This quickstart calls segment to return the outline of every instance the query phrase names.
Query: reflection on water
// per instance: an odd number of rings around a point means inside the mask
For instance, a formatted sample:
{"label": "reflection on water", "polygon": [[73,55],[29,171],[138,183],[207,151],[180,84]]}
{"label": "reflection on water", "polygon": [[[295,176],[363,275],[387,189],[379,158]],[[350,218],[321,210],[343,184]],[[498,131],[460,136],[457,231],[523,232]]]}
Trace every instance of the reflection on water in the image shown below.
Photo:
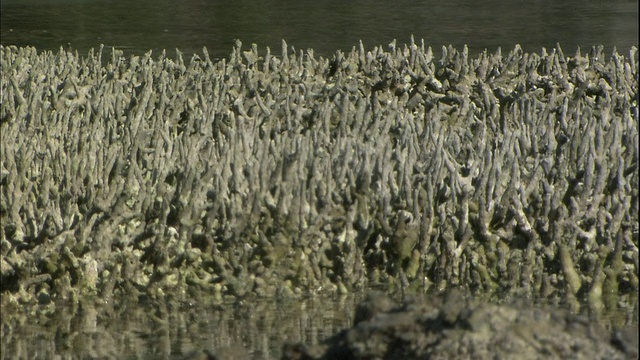
{"label": "reflection on water", "polygon": [[519,42],[526,52],[539,52],[541,47],[552,48],[559,42],[570,54],[579,46],[605,45],[608,53],[615,45],[624,53],[629,47],[638,43],[638,2],[631,0],[602,1],[598,0],[537,0],[433,1],[395,1],[392,7],[384,0],[326,1],[274,0],[270,1],[139,0],[135,1],[119,0],[2,0],[1,44],[22,46],[31,45],[44,50],[54,50],[69,44],[83,53],[102,43],[140,54],[150,49],[157,51],[178,48],[187,53],[199,52],[206,45],[213,57],[223,57],[229,55],[236,37],[247,44],[253,43],[279,51],[282,38],[298,49],[313,48],[317,55],[328,56],[337,49],[349,50],[362,39],[367,50],[379,44],[386,45],[395,38],[402,43],[408,42],[412,34],[438,50],[440,45],[469,46],[472,54],[487,48],[492,51],[501,45],[506,51]]}
{"label": "reflection on water", "polygon": [[[216,352],[227,350],[254,359],[280,359],[282,345],[288,342],[315,345],[345,329],[352,326],[357,304],[364,298],[365,294],[359,293],[342,296],[315,296],[300,300],[247,300],[236,302],[209,304],[201,302],[179,306],[169,303],[119,305],[107,304],[99,307],[76,305],[59,306],[46,315],[33,313],[2,319],[0,359],[49,359],[59,356],[63,358],[79,358],[182,359],[185,354],[205,350]],[[591,318],[608,330],[632,326],[637,328],[638,307],[636,299],[635,307],[623,308],[605,314],[599,319]],[[529,308],[533,306],[530,300],[512,299],[505,301],[513,306]],[[535,303],[539,306],[566,307],[559,304],[553,304],[543,301]],[[584,315],[588,314],[587,305],[581,310]],[[12,310],[3,307],[3,312]]]}
{"label": "reflection on water", "polygon": [[49,359],[59,356],[63,358],[120,358],[153,359],[161,358],[180,359],[182,355],[197,350],[212,350],[228,349],[245,352],[251,359],[280,359],[282,345],[286,342],[303,342],[307,344],[315,344],[352,325],[356,302],[361,298],[360,294],[338,297],[315,297],[302,300],[259,300],[213,305],[173,306],[169,304],[157,306],[146,306],[142,304],[131,306],[123,305],[113,309],[106,305],[99,308],[68,305],[56,308],[52,315],[29,315],[22,318],[13,318],[11,322],[2,321],[2,359],[36,358]]}

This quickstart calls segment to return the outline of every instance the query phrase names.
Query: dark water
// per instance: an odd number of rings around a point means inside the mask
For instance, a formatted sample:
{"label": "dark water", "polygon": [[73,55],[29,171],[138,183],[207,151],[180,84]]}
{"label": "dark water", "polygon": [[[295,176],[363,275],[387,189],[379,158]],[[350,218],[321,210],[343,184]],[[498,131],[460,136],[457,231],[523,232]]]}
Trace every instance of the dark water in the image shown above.
{"label": "dark water", "polygon": [[69,45],[83,52],[103,44],[139,54],[152,49],[156,52],[166,48],[171,56],[175,47],[187,53],[199,52],[205,45],[213,57],[224,57],[230,53],[235,39],[240,39],[245,44],[257,43],[262,50],[268,45],[276,53],[280,52],[282,38],[298,49],[313,48],[318,55],[329,56],[336,50],[350,50],[361,39],[368,50],[378,45],[386,45],[396,38],[400,44],[408,42],[412,34],[438,51],[441,45],[451,44],[458,47],[468,43],[471,52],[476,53],[486,49],[492,51],[501,46],[505,51],[518,43],[527,51],[540,51],[541,47],[553,47],[559,42],[566,52],[572,53],[579,46],[604,45],[609,52],[615,46],[623,53],[638,42],[638,2],[634,0],[603,1],[599,0],[494,0],[478,1],[464,0],[442,1],[323,0],[318,1],[282,0],[274,1],[236,0],[232,1],[178,0],[2,0],[1,41],[3,45],[33,46],[46,51]]}

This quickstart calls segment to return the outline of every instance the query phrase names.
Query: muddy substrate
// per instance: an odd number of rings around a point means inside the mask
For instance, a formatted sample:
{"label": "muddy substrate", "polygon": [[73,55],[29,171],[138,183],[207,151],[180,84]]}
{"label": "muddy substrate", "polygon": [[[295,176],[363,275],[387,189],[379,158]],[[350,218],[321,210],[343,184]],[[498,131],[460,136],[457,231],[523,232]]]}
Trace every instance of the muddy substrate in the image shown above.
{"label": "muddy substrate", "polygon": [[1,166],[0,233],[2,306],[20,311],[51,311],[61,302],[187,301],[202,292],[220,301],[250,297],[289,298],[318,293],[347,293],[373,285],[422,292],[456,287],[497,297],[526,296],[569,304],[575,312],[584,302],[595,315],[638,301],[638,58],[635,47],[626,54],[604,54],[599,46],[567,57],[560,47],[527,55],[517,45],[511,53],[484,53],[472,60],[465,49],[444,48],[438,58],[422,42],[364,50],[364,46],[328,59],[314,57],[313,50],[297,51],[285,44],[279,56],[237,43],[228,59],[212,63],[206,51],[186,62],[178,51],[175,61],[164,55],[125,58],[117,49],[92,51],[85,57],[66,50],[39,53],[33,48],[0,47],[2,101],[0,111]]}
{"label": "muddy substrate", "polygon": [[559,310],[525,306],[521,304],[497,305],[464,299],[462,292],[452,291],[442,298],[421,299],[413,298],[402,305],[395,303],[385,295],[373,293],[357,307],[354,326],[341,332],[319,345],[307,346],[301,343],[286,345],[283,350],[283,359],[291,360],[334,359],[544,359],[638,359],[638,325],[608,332],[583,318]]}

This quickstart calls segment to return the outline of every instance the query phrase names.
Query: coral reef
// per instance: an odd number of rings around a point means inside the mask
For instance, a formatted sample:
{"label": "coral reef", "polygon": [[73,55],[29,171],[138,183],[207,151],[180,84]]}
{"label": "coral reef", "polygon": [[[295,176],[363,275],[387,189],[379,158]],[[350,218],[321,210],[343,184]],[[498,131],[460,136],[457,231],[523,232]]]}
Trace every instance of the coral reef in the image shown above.
{"label": "coral reef", "polygon": [[59,301],[93,298],[102,301],[192,297],[202,292],[221,299],[251,295],[289,297],[315,292],[342,293],[372,285],[396,286],[402,282],[412,290],[463,287],[474,292],[562,299],[577,307],[584,298],[596,312],[616,307],[621,302],[635,303],[638,286],[638,59],[635,47],[626,55],[605,56],[600,46],[567,57],[560,47],[528,55],[518,46],[504,56],[500,50],[471,59],[466,51],[443,46],[440,59],[423,42],[366,51],[363,45],[329,59],[315,57],[312,50],[298,51],[283,42],[282,55],[260,54],[256,45],[244,50],[239,40],[229,58],[213,63],[206,52],[185,62],[180,51],[173,61],[166,54],[125,57],[121,51],[99,49],[84,56],[65,50],[38,53],[35,48],[0,47],[2,101],[0,111],[1,164],[0,227],[2,303],[44,306]]}

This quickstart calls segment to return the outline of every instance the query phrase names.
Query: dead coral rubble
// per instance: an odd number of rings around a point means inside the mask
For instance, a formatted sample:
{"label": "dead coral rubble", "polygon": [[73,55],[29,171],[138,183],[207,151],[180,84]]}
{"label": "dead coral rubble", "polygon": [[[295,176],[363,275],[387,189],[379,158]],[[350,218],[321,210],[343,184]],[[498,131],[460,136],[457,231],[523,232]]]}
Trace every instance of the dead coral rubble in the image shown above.
{"label": "dead coral rubble", "polygon": [[560,48],[527,55],[518,46],[508,54],[496,53],[470,58],[467,51],[443,47],[441,59],[423,44],[355,49],[326,60],[283,44],[282,55],[260,54],[255,45],[245,51],[239,41],[228,59],[213,63],[206,52],[185,63],[182,54],[125,58],[119,50],[90,52],[86,58],[65,50],[38,53],[34,48],[0,47],[2,102],[0,112],[1,146],[1,288],[3,301],[40,302],[97,294],[107,298],[188,294],[199,289],[218,296],[288,296],[308,291],[347,291],[374,283],[391,283],[402,273],[413,286],[462,286],[479,292],[496,290],[549,297],[587,297],[595,309],[603,309],[638,291],[638,58],[634,47],[627,55],[604,56],[601,46],[567,57]]}

